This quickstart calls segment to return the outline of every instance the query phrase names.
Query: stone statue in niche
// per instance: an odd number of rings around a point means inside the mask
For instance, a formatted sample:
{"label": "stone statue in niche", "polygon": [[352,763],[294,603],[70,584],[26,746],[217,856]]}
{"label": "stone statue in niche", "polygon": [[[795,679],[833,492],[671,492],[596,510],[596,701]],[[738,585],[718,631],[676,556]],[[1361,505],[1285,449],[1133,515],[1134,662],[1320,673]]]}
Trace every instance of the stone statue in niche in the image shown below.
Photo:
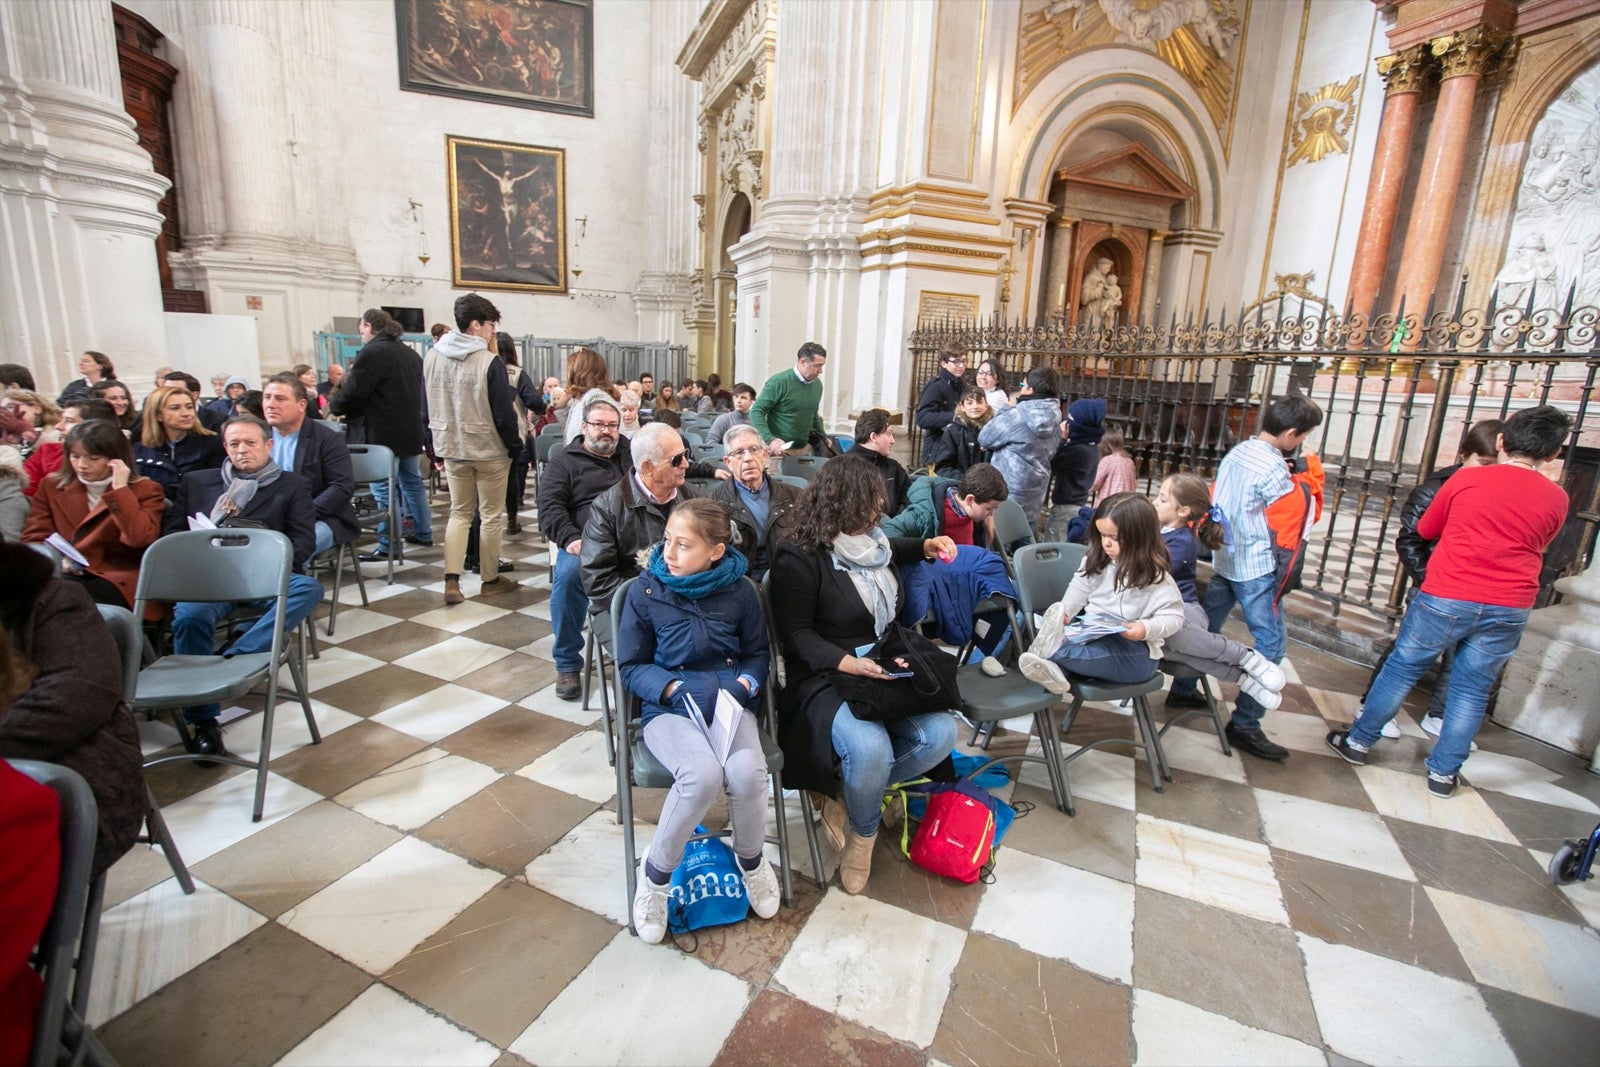
{"label": "stone statue in niche", "polygon": [[1529,291],[1537,284],[1536,308],[1564,308],[1569,289],[1576,283],[1574,306],[1600,306],[1600,64],[1581,74],[1546,110],[1533,131],[1519,189],[1504,262],[1496,278],[1498,306],[1526,305]]}
{"label": "stone statue in niche", "polygon": [[1118,282],[1118,276],[1112,272],[1112,262],[1109,258],[1099,257],[1080,286],[1078,323],[1095,328],[1114,324],[1117,310],[1122,306],[1122,291]]}

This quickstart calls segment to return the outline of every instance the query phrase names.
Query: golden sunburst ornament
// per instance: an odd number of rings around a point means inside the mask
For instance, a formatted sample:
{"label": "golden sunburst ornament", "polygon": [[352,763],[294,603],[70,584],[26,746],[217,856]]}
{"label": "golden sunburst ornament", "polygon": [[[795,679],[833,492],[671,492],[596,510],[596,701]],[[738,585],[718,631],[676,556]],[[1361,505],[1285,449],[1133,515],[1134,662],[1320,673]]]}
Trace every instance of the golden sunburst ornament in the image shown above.
{"label": "golden sunburst ornament", "polygon": [[1302,92],[1297,95],[1297,115],[1291,134],[1291,151],[1285,167],[1291,167],[1300,163],[1315,163],[1330,155],[1349,153],[1348,135],[1355,118],[1353,100],[1360,83],[1360,76],[1356,75],[1342,83],[1329,83],[1312,92]]}

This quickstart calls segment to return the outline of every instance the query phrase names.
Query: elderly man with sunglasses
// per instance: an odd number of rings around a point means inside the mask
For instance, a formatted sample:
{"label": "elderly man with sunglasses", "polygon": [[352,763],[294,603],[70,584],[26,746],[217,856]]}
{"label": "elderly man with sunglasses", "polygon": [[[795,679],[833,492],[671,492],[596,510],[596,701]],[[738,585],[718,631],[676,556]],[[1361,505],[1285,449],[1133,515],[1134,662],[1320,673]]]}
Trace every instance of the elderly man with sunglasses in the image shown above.
{"label": "elderly man with sunglasses", "polygon": [[749,576],[758,582],[766,574],[773,545],[799,498],[801,490],[767,476],[766,469],[768,453],[758,431],[752,425],[734,425],[723,440],[728,450],[722,460],[733,476],[729,481],[720,482],[712,492],[712,498],[725,504],[736,523],[748,526],[753,535],[753,544],[745,552],[750,564]]}

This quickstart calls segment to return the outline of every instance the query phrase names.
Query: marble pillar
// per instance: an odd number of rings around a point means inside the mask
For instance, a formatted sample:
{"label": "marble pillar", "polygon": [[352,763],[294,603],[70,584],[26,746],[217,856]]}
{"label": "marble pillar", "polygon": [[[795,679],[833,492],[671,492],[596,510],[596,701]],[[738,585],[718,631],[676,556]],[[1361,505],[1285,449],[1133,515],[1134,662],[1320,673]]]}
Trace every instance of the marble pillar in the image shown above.
{"label": "marble pillar", "polygon": [[1146,251],[1146,261],[1137,320],[1132,325],[1152,324],[1156,322],[1158,314],[1161,263],[1167,231],[1151,231]]}
{"label": "marble pillar", "polygon": [[1583,574],[1558,580],[1554,585],[1564,598],[1561,604],[1533,611],[1519,648],[1505,669],[1495,712],[1496,722],[1580,756],[1594,756],[1594,769],[1600,771],[1600,672],[1600,555]]}
{"label": "marble pillar", "polygon": [[1440,63],[1440,89],[1420,171],[1397,278],[1395,307],[1402,301],[1409,314],[1423,315],[1437,289],[1447,241],[1452,229],[1459,183],[1470,142],[1470,131],[1478,87],[1486,70],[1503,52],[1508,36],[1482,27],[1437,38],[1429,46]]}
{"label": "marble pillar", "polygon": [[1370,314],[1380,293],[1387,268],[1416,125],[1418,104],[1429,70],[1426,44],[1377,59],[1378,72],[1384,78],[1386,95],[1349,284],[1349,302],[1355,313]]}
{"label": "marble pillar", "polygon": [[[698,156],[695,148],[697,87],[674,63],[678,50],[695,26],[695,10],[691,4],[652,4],[648,13],[651,21],[650,112],[650,148],[646,188],[650,208],[646,216],[645,259],[633,295],[640,341],[687,342],[686,313],[691,312],[694,251],[699,232],[694,213],[685,209],[695,191]],[[700,377],[717,368],[730,383],[731,368],[692,367]]]}
{"label": "marble pillar", "polygon": [[161,290],[154,243],[163,222],[156,208],[168,186],[138,144],[133,121],[123,108],[111,5],[90,0],[58,0],[48,3],[0,3],[0,271],[0,322],[6,323],[6,359],[29,365],[41,390],[52,396],[76,375],[76,356],[88,347],[110,353],[123,379],[141,386],[168,357]]}
{"label": "marble pillar", "polygon": [[1050,221],[1051,245],[1049,251],[1049,265],[1046,275],[1046,310],[1048,317],[1070,316],[1070,302],[1067,295],[1067,289],[1070,276],[1074,225],[1078,220],[1065,216],[1058,216]]}

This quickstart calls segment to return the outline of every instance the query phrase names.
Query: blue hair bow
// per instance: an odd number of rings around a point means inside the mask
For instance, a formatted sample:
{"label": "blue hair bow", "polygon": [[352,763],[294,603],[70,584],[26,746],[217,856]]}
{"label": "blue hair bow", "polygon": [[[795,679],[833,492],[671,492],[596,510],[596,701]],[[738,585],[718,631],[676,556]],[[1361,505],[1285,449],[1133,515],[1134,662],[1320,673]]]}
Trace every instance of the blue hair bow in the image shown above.
{"label": "blue hair bow", "polygon": [[1209,521],[1220,526],[1223,531],[1223,542],[1224,546],[1231,549],[1233,544],[1231,533],[1231,528],[1222,509],[1213,503],[1206,514]]}

